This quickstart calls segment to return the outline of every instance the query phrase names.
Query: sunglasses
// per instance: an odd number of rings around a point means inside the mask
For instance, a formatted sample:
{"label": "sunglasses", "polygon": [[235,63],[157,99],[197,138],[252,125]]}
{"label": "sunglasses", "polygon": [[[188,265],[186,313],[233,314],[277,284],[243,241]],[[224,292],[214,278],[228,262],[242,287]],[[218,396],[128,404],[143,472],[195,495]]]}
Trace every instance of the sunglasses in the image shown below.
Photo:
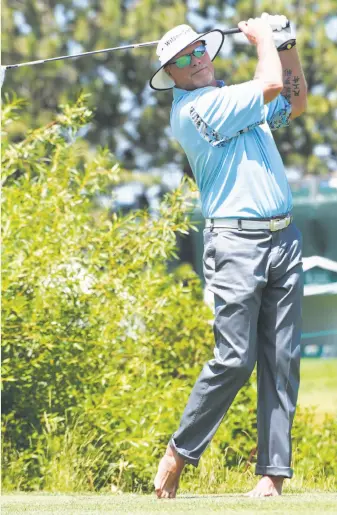
{"label": "sunglasses", "polygon": [[174,64],[179,68],[184,68],[190,65],[192,60],[192,55],[197,58],[199,58],[205,55],[206,51],[206,46],[207,45],[203,44],[196,48],[189,54],[184,55],[178,58],[176,61],[170,62],[167,64]]}

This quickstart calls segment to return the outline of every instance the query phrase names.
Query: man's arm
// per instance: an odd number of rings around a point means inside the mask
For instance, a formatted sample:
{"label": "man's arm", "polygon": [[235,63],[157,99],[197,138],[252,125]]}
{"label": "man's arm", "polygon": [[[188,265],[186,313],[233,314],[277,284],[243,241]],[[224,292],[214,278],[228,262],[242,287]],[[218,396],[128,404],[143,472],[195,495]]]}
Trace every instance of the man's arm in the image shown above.
{"label": "man's arm", "polygon": [[279,95],[283,88],[282,75],[282,69],[278,53],[274,45],[271,27],[268,23],[260,18],[250,19],[247,22],[240,22],[238,26],[252,44],[256,46],[257,50],[258,60],[254,80],[259,80],[261,83],[265,104],[269,103]]}
{"label": "man's arm", "polygon": [[289,102],[292,106],[292,111],[290,119],[294,119],[300,115],[305,111],[307,104],[307,86],[297,50],[296,46],[288,50],[279,51],[279,55],[282,67],[283,77],[283,89],[281,93]]}
{"label": "man's arm", "polygon": [[[283,89],[282,68],[278,52],[274,44],[271,26],[266,22],[258,18],[240,22],[238,25],[249,41],[257,47],[258,62],[254,79],[237,85],[228,86],[224,88],[200,88],[188,110],[189,118],[203,138],[215,147],[227,142],[231,139],[254,128],[258,125],[264,124],[266,120],[266,112],[265,105],[271,102],[278,97]],[[289,109],[287,115],[289,116],[290,108],[287,102],[283,100]]]}

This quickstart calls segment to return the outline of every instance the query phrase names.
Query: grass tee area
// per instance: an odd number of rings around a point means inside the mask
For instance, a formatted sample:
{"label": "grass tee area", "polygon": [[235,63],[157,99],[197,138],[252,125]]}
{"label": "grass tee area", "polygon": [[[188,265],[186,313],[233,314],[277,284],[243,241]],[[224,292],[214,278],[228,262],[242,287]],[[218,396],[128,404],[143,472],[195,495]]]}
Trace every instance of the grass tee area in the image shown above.
{"label": "grass tee area", "polygon": [[148,515],[167,514],[184,515],[190,513],[194,515],[202,515],[210,513],[243,513],[251,515],[269,513],[280,515],[295,513],[302,514],[337,513],[337,494],[317,493],[308,493],[299,495],[285,495],[279,498],[259,499],[247,499],[237,494],[217,495],[195,495],[181,494],[176,500],[158,500],[153,496],[146,495],[141,496],[129,494],[113,496],[109,495],[79,495],[75,496],[37,495],[13,495],[5,496],[2,500],[2,515],[34,514],[61,514],[65,513],[69,515],[92,514],[144,514]]}

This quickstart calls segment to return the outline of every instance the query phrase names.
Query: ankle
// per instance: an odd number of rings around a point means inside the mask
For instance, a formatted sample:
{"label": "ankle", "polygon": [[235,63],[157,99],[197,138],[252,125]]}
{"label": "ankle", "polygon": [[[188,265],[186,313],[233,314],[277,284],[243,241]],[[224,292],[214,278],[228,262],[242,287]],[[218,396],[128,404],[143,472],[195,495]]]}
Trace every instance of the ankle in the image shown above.
{"label": "ankle", "polygon": [[286,477],[280,476],[265,475],[262,477],[265,477],[269,479],[275,484],[282,484],[285,478]]}
{"label": "ankle", "polygon": [[170,444],[168,444],[166,451],[166,455],[174,458],[176,462],[182,465],[185,463],[184,460]]}

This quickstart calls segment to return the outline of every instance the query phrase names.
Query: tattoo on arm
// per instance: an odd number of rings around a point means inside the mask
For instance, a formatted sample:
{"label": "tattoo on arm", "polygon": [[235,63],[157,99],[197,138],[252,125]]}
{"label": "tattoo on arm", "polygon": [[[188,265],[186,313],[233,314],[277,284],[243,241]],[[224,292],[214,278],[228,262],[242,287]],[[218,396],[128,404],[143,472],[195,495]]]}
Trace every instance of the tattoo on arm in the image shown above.
{"label": "tattoo on arm", "polygon": [[299,96],[300,94],[299,81],[300,83],[300,77],[296,76],[294,76],[293,79],[293,88],[292,93],[293,91],[294,96]]}
{"label": "tattoo on arm", "polygon": [[284,75],[284,88],[282,92],[282,95],[286,98],[289,103],[291,103],[292,97],[296,97],[300,96],[300,85],[299,87],[300,77],[298,76],[293,76],[292,70],[288,68],[286,68],[283,73]]}
{"label": "tattoo on arm", "polygon": [[289,103],[291,103],[291,86],[292,70],[287,68],[284,71],[284,88],[282,92],[283,96],[286,98]]}

